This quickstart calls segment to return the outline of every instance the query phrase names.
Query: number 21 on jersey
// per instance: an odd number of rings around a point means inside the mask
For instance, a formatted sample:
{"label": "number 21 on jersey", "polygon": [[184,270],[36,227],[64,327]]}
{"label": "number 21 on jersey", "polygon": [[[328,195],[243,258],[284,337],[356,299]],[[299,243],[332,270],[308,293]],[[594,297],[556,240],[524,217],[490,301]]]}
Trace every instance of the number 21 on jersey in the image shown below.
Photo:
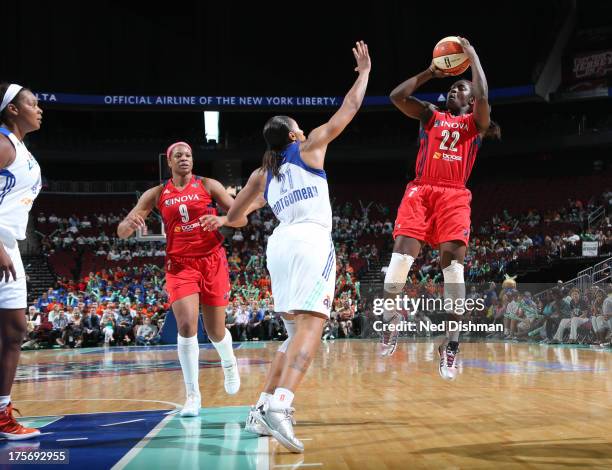
{"label": "number 21 on jersey", "polygon": [[289,185],[289,189],[293,190],[293,183],[290,169],[289,169],[284,173],[280,173],[281,188],[280,193],[284,194],[288,191],[287,184]]}

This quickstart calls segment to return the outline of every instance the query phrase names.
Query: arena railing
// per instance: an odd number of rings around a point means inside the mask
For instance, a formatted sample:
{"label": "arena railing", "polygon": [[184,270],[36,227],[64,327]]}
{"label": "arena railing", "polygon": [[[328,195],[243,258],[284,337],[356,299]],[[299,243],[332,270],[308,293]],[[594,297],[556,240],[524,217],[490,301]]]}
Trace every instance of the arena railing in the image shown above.
{"label": "arena railing", "polygon": [[587,220],[588,228],[593,228],[597,227],[606,216],[606,211],[603,205],[593,210],[588,216]]}
{"label": "arena railing", "polygon": [[608,282],[608,283],[612,282],[612,257],[611,257],[593,266],[591,276],[593,285],[598,285],[602,283]]}

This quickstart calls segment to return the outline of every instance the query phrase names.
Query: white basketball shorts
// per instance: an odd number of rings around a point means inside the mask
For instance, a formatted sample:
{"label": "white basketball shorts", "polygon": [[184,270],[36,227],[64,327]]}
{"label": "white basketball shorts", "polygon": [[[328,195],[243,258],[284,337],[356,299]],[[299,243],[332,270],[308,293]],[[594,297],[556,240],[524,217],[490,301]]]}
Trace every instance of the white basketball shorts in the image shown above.
{"label": "white basketball shorts", "polygon": [[271,277],[272,293],[274,300],[274,310],[278,312],[289,312],[298,310],[316,312],[329,316],[334,296],[336,276],[336,267],[335,250],[329,231],[317,224],[305,223],[277,227],[268,241],[267,252],[267,267]]}
{"label": "white basketball shorts", "polygon": [[26,279],[25,272],[21,258],[17,241],[6,241],[2,241],[5,249],[12,261],[16,272],[17,278],[15,281],[11,275],[8,282],[5,282],[4,278],[0,279],[0,309],[25,309],[27,306],[27,300]]}

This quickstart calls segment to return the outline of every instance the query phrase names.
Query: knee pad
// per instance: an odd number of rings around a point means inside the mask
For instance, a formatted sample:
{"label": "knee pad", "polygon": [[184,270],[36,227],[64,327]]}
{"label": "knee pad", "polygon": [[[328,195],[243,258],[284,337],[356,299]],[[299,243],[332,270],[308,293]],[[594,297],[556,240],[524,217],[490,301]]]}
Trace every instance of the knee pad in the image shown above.
{"label": "knee pad", "polygon": [[288,320],[283,317],[282,318],[288,337],[278,348],[278,352],[286,353],[289,344],[291,340],[295,333],[295,320]]}
{"label": "knee pad", "polygon": [[[455,260],[453,260],[449,266],[443,269],[444,285],[444,301],[445,312],[461,315],[465,312],[465,306],[463,302],[465,298],[464,266]],[[458,300],[462,300],[461,305],[456,305]],[[446,301],[448,299],[452,300],[452,304]],[[458,308],[452,308],[456,306]]]}
{"label": "knee pad", "polygon": [[386,273],[384,283],[384,288],[386,292],[393,294],[397,294],[401,293],[406,282],[409,271],[414,261],[414,257],[407,255],[393,252],[392,255],[391,260]]}

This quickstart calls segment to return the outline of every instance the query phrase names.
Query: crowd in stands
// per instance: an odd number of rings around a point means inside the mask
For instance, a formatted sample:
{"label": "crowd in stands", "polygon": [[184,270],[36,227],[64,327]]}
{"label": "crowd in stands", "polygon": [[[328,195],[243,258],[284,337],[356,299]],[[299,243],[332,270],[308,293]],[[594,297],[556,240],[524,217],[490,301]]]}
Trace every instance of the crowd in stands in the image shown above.
{"label": "crowd in stands", "polygon": [[[80,261],[88,258],[89,264],[77,262],[70,274],[60,277],[57,285],[39,298],[29,309],[30,330],[27,348],[42,344],[75,347],[92,344],[156,344],[168,306],[163,286],[164,243],[160,242],[139,242],[133,237],[123,241],[116,236],[116,226],[128,211],[124,209],[116,212],[64,217],[40,213],[37,218],[37,230],[40,234],[43,251],[51,260],[59,253],[66,253]],[[573,253],[579,255],[578,248],[581,241],[599,241],[601,253],[612,252],[612,225],[608,216],[597,230],[584,229],[586,218],[595,206],[595,201],[570,200],[565,208],[555,211],[530,211],[517,216],[505,211],[482,224],[473,233],[465,262],[466,282],[481,283],[500,279],[522,258],[533,260],[537,255],[546,260]],[[334,205],[332,234],[336,247],[337,284],[331,317],[325,329],[325,339],[367,335],[368,306],[361,293],[361,277],[374,265],[385,264],[380,253],[389,253],[392,244],[393,216],[389,207],[371,202],[358,201],[358,205],[348,203]],[[235,341],[282,339],[285,334],[282,322],[274,311],[269,278],[265,265],[265,245],[277,222],[269,208],[251,214],[249,225],[226,234],[226,246],[232,289],[231,302],[227,309],[227,324]],[[441,280],[438,250],[425,246],[410,275],[409,285],[429,289]],[[612,203],[612,192],[606,191],[600,200],[609,207]]]}
{"label": "crowd in stands", "polygon": [[500,296],[491,297],[489,315],[493,322],[503,322],[504,326],[503,338],[517,340],[538,339],[543,343],[552,344],[564,343],[569,344],[588,344],[602,348],[610,348],[612,336],[612,285],[608,284],[603,286],[577,287],[559,287],[551,289],[533,299],[529,292],[522,292],[512,289],[502,292]]}
{"label": "crowd in stands", "polygon": [[[485,325],[497,331],[490,333],[483,331],[462,333],[462,338],[476,336],[516,341],[538,341],[543,344],[577,344],[586,345],[599,349],[611,348],[612,338],[612,284],[578,287],[565,287],[561,285],[549,289],[537,295],[533,295],[519,286],[499,286],[494,282],[468,286],[465,299],[472,299],[472,304],[467,304],[460,321]],[[443,308],[426,310],[398,310],[404,320],[415,323],[415,329],[408,335],[417,336],[430,336],[432,329],[425,326],[434,323],[439,324],[450,318]],[[436,299],[444,299],[444,292],[441,286],[430,280],[424,283],[407,284],[402,294],[409,298]],[[364,325],[367,325],[364,337],[375,337],[379,334],[372,326],[381,318],[376,316],[371,308],[366,308]]]}
{"label": "crowd in stands", "polygon": [[50,288],[39,297],[28,309],[28,337],[23,348],[35,348],[53,346],[74,347],[105,345],[155,344],[160,341],[159,334],[169,307],[167,296],[163,288],[163,272],[155,264],[143,267],[129,267],[105,270],[96,273],[92,272],[78,281],[59,279],[55,287]]}
{"label": "crowd in stands", "polygon": [[[154,344],[159,341],[158,331],[163,325],[163,319],[169,307],[163,287],[163,274],[161,270],[165,254],[163,242],[139,242],[133,237],[123,241],[115,235],[117,225],[125,214],[125,210],[116,214],[95,214],[91,217],[81,216],[59,217],[40,213],[37,218],[37,230],[41,235],[43,251],[51,260],[60,253],[67,253],[77,258],[93,254],[101,266],[109,266],[84,275],[79,273],[78,280],[69,280],[69,276],[61,277],[55,287],[44,293],[28,310],[30,330],[26,348],[45,346],[78,347],[95,344]],[[285,331],[279,316],[273,312],[270,280],[265,265],[264,245],[277,223],[270,209],[264,209],[252,215],[248,226],[228,233],[225,241],[232,289],[231,303],[227,308],[227,325],[236,341],[247,340],[284,339]],[[336,244],[337,256],[337,278],[334,311],[349,300],[354,305],[358,302],[360,285],[359,276],[367,270],[369,259],[378,259],[378,249],[375,245],[360,243],[364,233],[378,235],[383,233],[383,223],[352,225],[348,218],[334,217],[334,233],[339,239]],[[341,319],[345,337],[353,335],[352,322]],[[136,263],[139,259],[150,263]],[[392,225],[388,221],[386,230]]]}

